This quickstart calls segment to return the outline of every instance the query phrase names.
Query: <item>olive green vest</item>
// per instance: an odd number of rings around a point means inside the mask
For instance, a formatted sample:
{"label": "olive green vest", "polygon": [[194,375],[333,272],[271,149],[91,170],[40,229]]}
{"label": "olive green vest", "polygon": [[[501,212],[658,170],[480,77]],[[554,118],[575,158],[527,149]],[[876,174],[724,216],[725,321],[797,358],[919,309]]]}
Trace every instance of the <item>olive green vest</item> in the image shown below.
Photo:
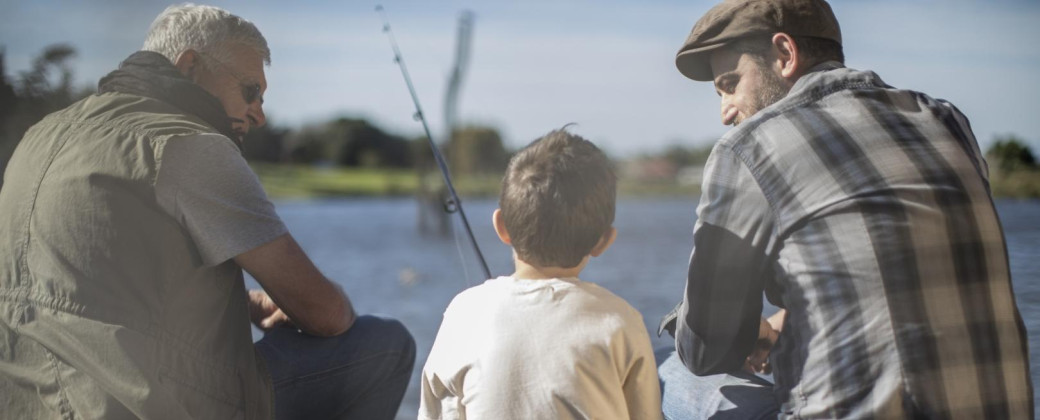
{"label": "olive green vest", "polygon": [[0,390],[0,409],[15,417],[209,419],[270,418],[273,411],[270,379],[261,359],[254,351],[249,324],[246,294],[240,268],[232,261],[207,268],[184,228],[158,206],[153,188],[166,144],[179,136],[216,132],[200,120],[162,102],[134,95],[110,93],[92,96],[46,118],[26,133],[7,169],[0,197]]}

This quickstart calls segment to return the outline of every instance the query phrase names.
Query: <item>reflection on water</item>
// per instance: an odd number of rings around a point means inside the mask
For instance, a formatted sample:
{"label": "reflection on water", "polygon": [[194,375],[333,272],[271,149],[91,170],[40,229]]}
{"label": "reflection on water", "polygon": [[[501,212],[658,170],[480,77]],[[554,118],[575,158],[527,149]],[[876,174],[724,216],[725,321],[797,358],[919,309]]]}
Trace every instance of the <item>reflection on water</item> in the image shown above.
{"label": "reflection on water", "polygon": [[[415,418],[419,397],[418,376],[436,334],[443,310],[457,292],[481,282],[481,271],[463,232],[456,237],[421,236],[417,228],[417,207],[412,199],[338,199],[334,200],[277,203],[278,211],[299,243],[328,277],[342,284],[360,313],[384,314],[401,320],[415,336],[418,353],[412,381],[398,418]],[[593,259],[581,278],[602,285],[628,301],[642,313],[648,330],[655,331],[658,320],[676,304],[682,294],[690,248],[696,198],[684,199],[623,200],[619,203],[615,225],[619,232],[618,240],[603,256]],[[1040,201],[999,201],[998,208],[1007,237],[1017,301],[1030,333],[1032,371],[1035,384],[1040,371],[1040,277],[1040,259],[1036,258],[1040,243]],[[464,203],[472,228],[493,275],[510,274],[512,267],[510,249],[497,240],[489,221],[496,204],[493,200],[471,200]],[[654,347],[671,345],[671,341],[651,334]]]}

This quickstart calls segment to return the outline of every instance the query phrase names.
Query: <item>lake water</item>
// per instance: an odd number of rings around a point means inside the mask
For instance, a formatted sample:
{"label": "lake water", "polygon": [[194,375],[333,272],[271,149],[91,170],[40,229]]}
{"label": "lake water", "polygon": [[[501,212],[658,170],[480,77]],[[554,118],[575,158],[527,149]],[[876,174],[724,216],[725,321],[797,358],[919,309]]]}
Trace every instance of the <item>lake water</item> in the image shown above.
{"label": "lake water", "polygon": [[[416,367],[398,418],[415,418],[419,399],[419,375],[437,331],[443,310],[458,292],[482,282],[482,273],[463,231],[456,229],[457,239],[450,233],[446,236],[420,234],[417,225],[417,206],[412,198],[394,199],[349,199],[277,202],[278,211],[297,240],[327,277],[343,285],[360,313],[384,314],[399,319],[410,329],[417,343]],[[581,276],[583,280],[596,282],[625,299],[641,312],[649,330],[655,332],[658,321],[677,303],[683,291],[688,258],[691,249],[696,197],[683,199],[655,199],[621,200],[618,204],[615,226],[619,232],[617,242],[602,257],[593,259]],[[1007,237],[1016,298],[1029,332],[1033,381],[1040,385],[1040,257],[1040,201],[1002,201],[996,203]],[[494,276],[512,273],[511,250],[497,240],[489,220],[497,202],[486,199],[465,201],[465,208],[476,237]],[[654,348],[673,344],[670,340],[651,334]]]}

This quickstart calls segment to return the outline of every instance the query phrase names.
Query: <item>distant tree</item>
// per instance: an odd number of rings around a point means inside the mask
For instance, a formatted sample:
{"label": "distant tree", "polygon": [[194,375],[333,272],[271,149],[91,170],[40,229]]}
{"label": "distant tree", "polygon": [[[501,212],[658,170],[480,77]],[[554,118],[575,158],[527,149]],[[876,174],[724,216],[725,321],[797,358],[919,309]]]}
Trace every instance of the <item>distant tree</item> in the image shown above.
{"label": "distant tree", "polygon": [[658,156],[665,159],[675,165],[676,169],[690,166],[704,166],[711,151],[711,146],[702,146],[690,147],[678,144],[674,144],[669,146]]}
{"label": "distant tree", "polygon": [[412,158],[413,166],[417,167],[420,170],[428,170],[435,167],[435,159],[430,148],[429,142],[425,136],[419,136],[408,140],[410,151]]}
{"label": "distant tree", "polygon": [[408,167],[412,165],[413,157],[410,143],[399,136],[389,134],[363,119],[342,117],[318,126],[305,127],[299,134],[292,136],[290,156],[293,161],[308,163],[324,162],[351,167]]}
{"label": "distant tree", "polygon": [[1013,134],[1005,137],[997,139],[986,152],[986,155],[991,167],[995,165],[999,170],[1005,173],[1009,173],[1025,169],[1033,169],[1037,167],[1036,159],[1029,147],[1019,138]]}
{"label": "distant tree", "polygon": [[262,127],[251,129],[245,138],[243,145],[243,154],[247,160],[261,162],[278,163],[286,160],[285,145],[289,130],[273,124],[269,117],[267,123]]}
{"label": "distant tree", "polygon": [[21,136],[22,131],[16,130],[11,121],[16,112],[18,99],[15,93],[15,88],[8,80],[6,75],[4,58],[5,54],[5,50],[0,50],[0,185],[2,185],[3,172],[10,157]]}
{"label": "distant tree", "polygon": [[8,82],[2,63],[2,52],[0,52],[0,173],[5,169],[8,160],[27,129],[48,114],[63,108],[94,92],[89,88],[77,88],[73,85],[74,73],[69,63],[76,53],[74,48],[66,44],[56,44],[47,47],[34,59],[30,70],[21,72],[15,85]]}
{"label": "distant tree", "polygon": [[19,96],[27,100],[33,105],[41,109],[55,110],[71,104],[73,95],[73,73],[67,61],[76,55],[75,49],[67,44],[55,44],[45,48],[41,54],[33,60],[32,69],[21,73],[21,82],[19,88]]}
{"label": "distant tree", "polygon": [[0,48],[0,124],[3,124],[9,116],[14,114],[17,101],[14,86],[8,80],[6,76],[5,65],[5,50]]}
{"label": "distant tree", "polygon": [[450,162],[452,171],[459,174],[495,174],[504,172],[509,159],[509,153],[505,148],[500,135],[496,129],[484,126],[467,126],[455,131],[450,142],[445,148],[445,153]]}
{"label": "distant tree", "polygon": [[310,127],[305,127],[301,129],[290,133],[286,137],[285,147],[288,149],[288,160],[293,163],[309,164],[324,163],[332,163],[332,159],[325,159],[324,154],[323,138],[318,128]]}
{"label": "distant tree", "polygon": [[338,149],[335,154],[337,163],[346,166],[379,167],[408,167],[411,163],[410,149],[407,142],[401,137],[388,134],[364,119],[341,118],[334,121],[327,126],[327,136],[331,139]]}

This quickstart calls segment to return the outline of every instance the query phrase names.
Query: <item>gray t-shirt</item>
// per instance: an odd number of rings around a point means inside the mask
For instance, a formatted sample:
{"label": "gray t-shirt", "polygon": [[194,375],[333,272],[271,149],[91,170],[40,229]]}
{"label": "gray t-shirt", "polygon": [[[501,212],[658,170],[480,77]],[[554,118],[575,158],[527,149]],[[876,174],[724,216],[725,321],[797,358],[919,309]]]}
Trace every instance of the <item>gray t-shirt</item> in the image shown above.
{"label": "gray t-shirt", "polygon": [[217,265],[245,252],[272,241],[288,232],[265,193],[257,177],[231,140],[220,134],[201,134],[169,139],[166,143],[155,184],[156,197],[161,208],[185,228],[198,249],[206,265]]}

